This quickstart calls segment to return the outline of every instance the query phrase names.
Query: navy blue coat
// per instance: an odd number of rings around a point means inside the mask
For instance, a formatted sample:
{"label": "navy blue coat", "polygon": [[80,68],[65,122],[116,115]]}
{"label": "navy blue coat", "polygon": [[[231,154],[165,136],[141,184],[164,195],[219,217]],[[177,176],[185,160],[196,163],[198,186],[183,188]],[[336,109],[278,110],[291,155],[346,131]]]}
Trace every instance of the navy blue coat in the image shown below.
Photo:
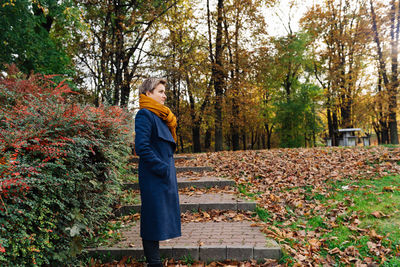
{"label": "navy blue coat", "polygon": [[142,238],[146,240],[164,240],[181,236],[181,228],[179,199],[175,165],[173,155],[176,145],[171,133],[164,121],[147,109],[142,109],[138,111],[135,120],[135,150],[139,158],[139,182],[141,198],[141,216],[140,233]]}

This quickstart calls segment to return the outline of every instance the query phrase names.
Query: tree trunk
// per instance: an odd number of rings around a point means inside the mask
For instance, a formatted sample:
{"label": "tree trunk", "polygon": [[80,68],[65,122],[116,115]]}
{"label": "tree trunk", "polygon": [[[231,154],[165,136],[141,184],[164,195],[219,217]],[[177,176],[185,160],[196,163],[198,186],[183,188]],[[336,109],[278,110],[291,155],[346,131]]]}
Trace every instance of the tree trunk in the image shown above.
{"label": "tree trunk", "polygon": [[333,111],[332,119],[333,123],[333,141],[335,146],[338,146],[339,145],[338,138],[339,134],[338,136],[338,129],[339,129],[338,125],[338,121],[337,112],[335,111]]}
{"label": "tree trunk", "polygon": [[240,18],[239,14],[240,12],[240,8],[238,5],[236,8],[235,35],[234,49],[235,49],[234,75],[233,79],[234,79],[232,90],[232,106],[233,124],[232,143],[234,151],[239,150],[239,125],[238,120],[239,122],[239,68],[240,70],[239,63],[239,42],[238,44],[240,29],[240,24],[239,22]]}
{"label": "tree trunk", "polygon": [[328,128],[328,134],[332,141],[332,145],[334,145],[334,131],[333,127],[332,116],[331,110],[328,106],[327,111]]}
{"label": "tree trunk", "polygon": [[389,138],[389,134],[390,132],[390,142],[394,144],[398,144],[398,135],[396,115],[397,107],[397,92],[398,84],[397,70],[398,66],[397,59],[398,33],[398,25],[396,31],[396,38],[395,35],[395,31],[394,30],[396,13],[395,0],[392,1],[391,18],[391,42],[392,78],[390,82],[386,70],[384,59],[377,27],[376,16],[372,0],[370,0],[370,6],[372,21],[372,28],[374,35],[374,39],[377,46],[378,59],[379,67],[379,74],[382,78],[389,97],[389,125],[388,127],[390,131],[388,134],[386,133],[386,129],[382,128],[382,142],[387,141],[386,134]]}
{"label": "tree trunk", "polygon": [[267,135],[267,148],[270,149],[271,149],[271,139],[273,127],[272,125],[270,128],[268,123],[265,123],[265,127]]}
{"label": "tree trunk", "polygon": [[352,128],[351,115],[351,96],[349,96],[347,92],[346,85],[349,86],[347,83],[345,69],[346,61],[344,54],[344,48],[339,49],[341,55],[340,58],[340,65],[339,65],[341,70],[340,73],[341,77],[340,81],[341,85],[340,86],[341,98],[340,111],[340,115],[341,121],[340,126],[344,128]]}
{"label": "tree trunk", "polygon": [[231,136],[232,146],[232,150],[236,151],[240,149],[239,144],[240,135],[239,137],[239,131],[238,127],[231,124]]}
{"label": "tree trunk", "polygon": [[204,146],[207,151],[210,150],[211,144],[211,132],[209,128],[208,127],[205,134],[204,145]]}
{"label": "tree trunk", "polygon": [[123,85],[121,88],[121,95],[120,106],[126,108],[128,106],[130,91],[130,87],[128,83],[127,85],[125,81],[124,80]]}
{"label": "tree trunk", "polygon": [[382,144],[388,144],[389,142],[389,128],[387,122],[382,118],[380,121],[381,132],[382,134],[381,138]]}
{"label": "tree trunk", "polygon": [[[353,127],[351,119],[351,101],[349,97],[344,93],[343,92],[342,101],[344,102],[342,102],[340,110],[341,110],[341,126],[344,128],[351,128]],[[342,88],[343,90],[345,89],[343,88]]]}
{"label": "tree trunk", "polygon": [[113,64],[116,71],[115,73],[114,88],[114,100],[113,98],[114,105],[119,105],[120,103],[122,91],[121,89],[123,85],[123,71],[122,67],[125,56],[124,37],[122,29],[124,22],[120,19],[123,11],[119,0],[114,3],[115,13],[115,27],[113,33],[116,37],[115,52],[115,56]]}
{"label": "tree trunk", "polygon": [[195,106],[195,102],[192,91],[192,84],[188,73],[187,72],[186,77],[187,91],[189,96],[190,110],[191,122],[192,128],[192,132],[193,152],[196,153],[201,152],[200,135],[200,124],[196,116]]}
{"label": "tree trunk", "polygon": [[253,149],[254,143],[254,132],[255,131],[251,130],[250,141],[250,149]]}
{"label": "tree trunk", "polygon": [[313,131],[312,137],[313,143],[313,147],[317,146],[316,145],[316,133],[314,129]]}
{"label": "tree trunk", "polygon": [[393,92],[390,99],[389,109],[391,110],[389,114],[389,123],[390,141],[391,144],[399,144],[398,136],[397,121],[396,116],[397,116],[396,112],[397,108],[397,103],[394,101],[397,101],[397,97],[396,97]]}
{"label": "tree trunk", "polygon": [[398,77],[398,55],[399,33],[399,25],[400,23],[398,14],[397,19],[397,26],[395,32],[396,12],[396,5],[395,0],[392,0],[391,17],[391,51],[392,71],[391,84],[389,92],[389,120],[390,140],[391,144],[398,144],[399,142],[398,138],[397,119],[396,120],[397,114],[397,93],[399,84]]}
{"label": "tree trunk", "polygon": [[378,144],[381,144],[382,143],[381,138],[381,132],[379,128],[379,126],[374,123],[373,127],[376,134],[378,140]]}
{"label": "tree trunk", "polygon": [[179,137],[181,149],[182,152],[187,152],[185,151],[184,150],[184,146],[183,145],[184,141],[183,143],[183,138],[180,134],[180,139]]}
{"label": "tree trunk", "polygon": [[192,127],[192,131],[193,147],[193,152],[196,153],[197,153],[201,152],[200,135],[200,127],[197,125],[196,125]]}
{"label": "tree trunk", "polygon": [[262,134],[262,148],[265,149],[266,147],[266,143],[265,140],[266,142],[265,137],[266,137],[265,134]]}
{"label": "tree trunk", "polygon": [[222,122],[223,124],[222,115],[222,111],[224,88],[225,87],[224,80],[224,68],[222,60],[223,54],[222,35],[223,31],[222,27],[223,15],[223,0],[218,0],[217,11],[217,30],[216,34],[215,55],[215,63],[213,66],[213,70],[215,97],[215,151],[219,151],[223,150],[223,135]]}
{"label": "tree trunk", "polygon": [[247,150],[247,148],[246,135],[244,129],[242,132],[242,136],[243,150]]}

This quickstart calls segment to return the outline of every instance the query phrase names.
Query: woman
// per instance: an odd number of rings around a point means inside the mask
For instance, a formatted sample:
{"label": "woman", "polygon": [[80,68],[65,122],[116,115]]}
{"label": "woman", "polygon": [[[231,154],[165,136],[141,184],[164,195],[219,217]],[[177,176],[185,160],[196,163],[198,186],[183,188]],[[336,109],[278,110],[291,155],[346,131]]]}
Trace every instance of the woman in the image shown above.
{"label": "woman", "polygon": [[136,152],[139,157],[139,182],[141,198],[141,213],[140,232],[143,244],[144,253],[149,266],[162,266],[159,250],[159,241],[173,238],[181,236],[181,231],[180,212],[176,173],[173,156],[176,146],[176,118],[169,108],[163,105],[166,99],[165,90],[166,80],[157,78],[147,78],[139,88],[140,99],[139,100],[140,109],[137,114],[135,120],[135,148]]}

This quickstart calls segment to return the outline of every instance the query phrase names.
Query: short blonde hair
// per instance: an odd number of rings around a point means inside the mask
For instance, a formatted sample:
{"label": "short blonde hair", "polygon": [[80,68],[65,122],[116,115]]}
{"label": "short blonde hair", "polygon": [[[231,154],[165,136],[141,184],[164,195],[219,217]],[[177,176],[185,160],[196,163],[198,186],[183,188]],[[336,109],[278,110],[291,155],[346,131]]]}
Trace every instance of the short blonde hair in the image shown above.
{"label": "short blonde hair", "polygon": [[146,92],[151,92],[160,84],[164,84],[162,85],[166,86],[167,82],[164,78],[163,78],[152,77],[148,78],[140,85],[139,90],[139,94],[146,94]]}

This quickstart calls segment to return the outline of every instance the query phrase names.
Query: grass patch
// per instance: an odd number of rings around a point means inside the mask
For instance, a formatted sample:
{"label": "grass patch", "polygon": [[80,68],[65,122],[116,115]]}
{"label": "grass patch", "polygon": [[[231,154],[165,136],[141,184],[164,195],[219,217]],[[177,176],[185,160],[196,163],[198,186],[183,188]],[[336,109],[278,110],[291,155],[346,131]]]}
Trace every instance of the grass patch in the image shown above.
{"label": "grass patch", "polygon": [[382,235],[388,235],[395,240],[400,240],[400,213],[399,209],[400,197],[400,175],[395,176],[387,176],[380,178],[376,178],[372,180],[363,180],[355,182],[342,183],[340,188],[332,198],[338,202],[342,202],[344,201],[351,202],[348,208],[349,212],[354,211],[361,215],[359,219],[361,222],[360,227],[374,229]]}
{"label": "grass patch", "polygon": [[326,228],[326,224],[325,219],[320,216],[317,216],[310,218],[307,223],[308,228],[311,228],[309,229],[314,230],[318,228]]}
{"label": "grass patch", "polygon": [[271,220],[271,214],[268,212],[269,211],[263,208],[261,208],[257,206],[255,210],[255,211],[258,216],[262,221],[267,222]]}
{"label": "grass patch", "polygon": [[246,196],[254,200],[257,194],[255,193],[249,192],[248,187],[252,185],[250,182],[248,185],[242,184],[238,184],[237,187],[239,192],[245,196]]}
{"label": "grass patch", "polygon": [[[354,249],[356,257],[361,260],[369,258],[383,266],[400,266],[400,204],[400,175],[392,175],[379,178],[375,177],[370,179],[355,180],[350,177],[336,182],[328,182],[326,189],[329,189],[324,196],[311,186],[296,187],[289,190],[302,192],[305,200],[310,201],[316,200],[325,208],[323,213],[313,213],[309,216],[296,214],[290,205],[285,206],[286,213],[289,218],[297,218],[290,223],[286,223],[279,221],[273,221],[272,225],[279,228],[286,228],[286,231],[295,232],[304,230],[306,237],[302,240],[287,238],[282,242],[291,247],[296,247],[298,241],[304,246],[309,246],[308,240],[312,239],[315,233],[321,233],[316,239],[323,240],[318,253],[324,258],[333,257],[338,266],[344,266],[343,257],[349,257]],[[271,224],[270,214],[267,210],[258,208],[256,212],[260,219]],[[285,263],[291,266],[296,261],[286,251],[278,263]],[[386,260],[382,261],[382,253],[372,247],[375,245],[382,246],[391,250],[384,256]]]}
{"label": "grass patch", "polygon": [[382,144],[379,146],[390,148],[396,148],[400,146],[400,145],[390,144]]}
{"label": "grass patch", "polygon": [[[371,234],[373,230],[381,237],[382,243],[393,250],[393,256],[389,258],[384,266],[398,266],[399,257],[394,254],[400,247],[400,213],[399,209],[400,197],[400,175],[354,181],[347,179],[334,184],[333,188],[334,192],[326,199],[322,201],[331,207],[327,210],[333,210],[344,203],[346,207],[345,213],[338,216],[334,222],[338,225],[323,236],[327,241],[327,249],[339,248],[342,251],[350,246],[357,247],[361,257],[371,257],[379,262],[379,257],[370,250],[367,243],[376,241]],[[348,225],[353,223],[354,218],[358,220],[358,227],[368,231],[361,234],[349,229]],[[323,227],[323,219],[315,217],[308,221],[308,225],[312,227]],[[328,252],[323,250],[320,253],[325,254]]]}
{"label": "grass patch", "polygon": [[191,254],[187,255],[184,255],[181,259],[182,263],[185,265],[191,266],[194,262],[193,258],[192,258]]}

